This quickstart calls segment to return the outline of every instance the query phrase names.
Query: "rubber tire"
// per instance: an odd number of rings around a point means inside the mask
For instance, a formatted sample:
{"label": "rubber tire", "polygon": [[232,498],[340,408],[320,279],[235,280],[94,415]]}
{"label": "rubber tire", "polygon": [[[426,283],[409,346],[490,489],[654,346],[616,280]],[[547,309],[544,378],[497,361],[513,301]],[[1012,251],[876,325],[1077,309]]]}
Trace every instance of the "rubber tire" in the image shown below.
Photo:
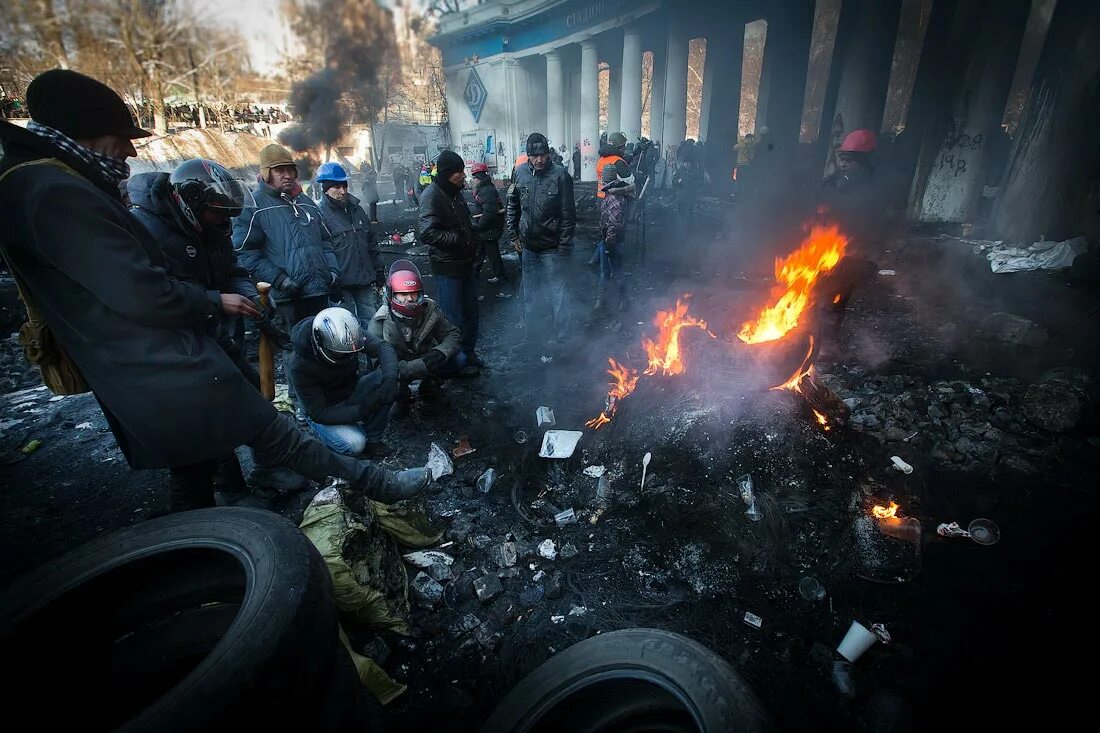
{"label": "rubber tire", "polygon": [[[771,730],[771,725],[756,696],[727,663],[707,648],[679,634],[656,629],[625,629],[595,636],[572,646],[551,658],[523,679],[498,706],[481,729],[481,733],[535,733],[553,710],[571,705],[563,696],[572,697],[612,678],[649,679],[655,690],[671,694],[690,711],[699,730],[705,733],[754,733]],[[616,708],[644,710],[647,703],[642,696],[611,696],[606,707],[593,705],[589,694],[588,704],[574,706],[573,715],[581,714],[598,725],[621,718]]]}
{"label": "rubber tire", "polygon": [[[323,561],[309,540],[290,522],[271,512],[240,508],[214,508],[176,514],[149,521],[96,540],[49,563],[16,582],[0,600],[0,647],[7,667],[19,673],[8,677],[7,694],[34,714],[43,730],[206,731],[274,726],[278,729],[318,730],[314,701],[327,690],[339,641],[331,581]],[[142,689],[163,670],[171,672],[166,688]]]}

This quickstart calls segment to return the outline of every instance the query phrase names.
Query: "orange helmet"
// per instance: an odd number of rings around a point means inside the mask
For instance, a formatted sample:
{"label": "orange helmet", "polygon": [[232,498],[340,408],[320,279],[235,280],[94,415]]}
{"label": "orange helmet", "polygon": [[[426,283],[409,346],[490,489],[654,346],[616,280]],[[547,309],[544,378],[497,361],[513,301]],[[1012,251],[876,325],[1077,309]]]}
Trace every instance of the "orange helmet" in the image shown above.
{"label": "orange helmet", "polygon": [[839,148],[839,152],[850,152],[869,153],[875,151],[877,142],[876,136],[874,132],[868,129],[857,129],[847,134]]}
{"label": "orange helmet", "polygon": [[471,165],[471,174],[485,173],[489,170],[486,164],[482,162],[476,162]]}

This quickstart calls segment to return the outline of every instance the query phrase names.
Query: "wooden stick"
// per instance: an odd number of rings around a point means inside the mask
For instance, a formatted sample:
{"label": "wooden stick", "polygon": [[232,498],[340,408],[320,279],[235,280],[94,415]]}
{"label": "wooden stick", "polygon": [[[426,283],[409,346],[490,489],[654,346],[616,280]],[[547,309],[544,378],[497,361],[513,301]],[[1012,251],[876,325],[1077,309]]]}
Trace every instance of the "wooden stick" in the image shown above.
{"label": "wooden stick", "polygon": [[[273,350],[268,336],[261,331],[259,343],[259,372],[262,395],[271,402],[275,397],[275,380]],[[269,292],[272,286],[266,282],[261,282],[256,284],[260,302],[261,311],[266,312],[269,301]]]}

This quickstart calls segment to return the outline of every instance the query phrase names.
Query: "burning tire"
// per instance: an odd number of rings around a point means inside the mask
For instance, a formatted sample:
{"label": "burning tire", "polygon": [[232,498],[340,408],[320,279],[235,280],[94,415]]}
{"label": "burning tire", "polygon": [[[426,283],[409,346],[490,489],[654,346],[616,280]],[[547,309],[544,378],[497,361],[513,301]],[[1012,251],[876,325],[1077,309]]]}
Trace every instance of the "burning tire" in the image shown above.
{"label": "burning tire", "polygon": [[521,681],[495,710],[480,733],[551,733],[562,730],[577,733],[617,733],[622,731],[659,730],[671,733],[732,733],[770,730],[768,719],[753,692],[724,660],[699,643],[672,632],[650,629],[626,629],[589,638],[557,654]]}
{"label": "burning tire", "polygon": [[220,730],[230,726],[317,729],[318,706],[302,702],[323,700],[333,678],[338,647],[337,616],[328,573],[318,553],[292,523],[270,512],[231,508],[202,510],[159,518],[93,541],[22,578],[0,600],[0,647],[8,664],[19,672],[8,682],[11,698],[34,710],[44,729]]}

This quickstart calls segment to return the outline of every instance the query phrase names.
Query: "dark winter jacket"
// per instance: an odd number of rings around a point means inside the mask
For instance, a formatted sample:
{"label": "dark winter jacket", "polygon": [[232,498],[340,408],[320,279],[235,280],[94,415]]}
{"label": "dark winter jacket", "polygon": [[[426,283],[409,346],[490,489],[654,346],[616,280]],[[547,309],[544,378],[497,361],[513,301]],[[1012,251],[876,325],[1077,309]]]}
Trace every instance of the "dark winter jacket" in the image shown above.
{"label": "dark winter jacket", "polygon": [[573,181],[563,167],[549,162],[543,171],[535,171],[529,162],[515,168],[515,178],[507,193],[507,216],[506,227],[511,241],[520,241],[523,247],[534,252],[556,251],[565,256],[572,254],[575,225],[575,204],[573,194]]}
{"label": "dark winter jacket", "polygon": [[[328,229],[323,224],[319,208],[309,197],[300,192],[294,196],[278,193],[264,182],[259,182],[253,190],[256,206],[244,208],[241,215],[234,220],[233,243],[241,263],[247,267],[255,281],[272,283],[276,302],[328,294],[332,287],[333,277],[339,274],[338,264],[331,247]],[[282,287],[287,276],[300,286],[301,292],[292,298]]]}
{"label": "dark winter jacket", "polygon": [[498,191],[490,176],[480,176],[474,192],[473,201],[476,214],[482,215],[474,223],[478,238],[488,242],[498,242],[503,233],[504,229],[504,216],[501,211],[502,201]]}
{"label": "dark winter jacket", "polygon": [[388,305],[381,305],[369,324],[369,334],[383,339],[395,349],[399,362],[399,373],[401,381],[409,381],[430,376],[422,357],[435,348],[449,361],[460,349],[461,330],[445,318],[437,303],[429,298],[425,298],[425,314],[418,325],[414,326],[407,321],[394,318],[390,312]]}
{"label": "dark winter jacket", "polygon": [[169,260],[170,274],[176,278],[201,285],[209,291],[212,299],[222,293],[235,293],[251,299],[257,298],[258,294],[246,268],[239,264],[230,237],[219,238],[204,237],[183,219],[172,201],[169,173],[141,173],[130,178],[127,186],[132,206],[131,212],[149,231]]}
{"label": "dark winter jacket", "polygon": [[419,241],[428,244],[433,273],[438,276],[465,277],[472,275],[477,243],[469,210],[461,191],[448,182],[437,180],[427,187],[419,197]]}
{"label": "dark winter jacket", "polygon": [[76,173],[45,165],[28,165],[12,172],[0,184],[0,196],[5,203],[3,254],[10,267],[21,275],[57,340],[79,368],[100,403],[123,452],[132,468],[182,466],[216,458],[255,438],[278,417],[274,408],[252,387],[206,330],[221,309],[205,288],[168,277],[168,262],[152,236],[122,205],[117,185],[101,178],[99,172],[24,129],[0,121],[0,135],[5,151],[0,173],[19,164],[46,157],[57,157]]}
{"label": "dark winter jacket", "polygon": [[377,186],[378,173],[369,163],[365,163],[362,169],[362,189],[363,201],[368,204],[377,203],[380,199]]}
{"label": "dark winter jacket", "polygon": [[[358,358],[352,358],[336,364],[326,361],[315,352],[312,336],[312,317],[301,320],[292,330],[292,353],[289,361],[288,376],[307,415],[315,422],[327,425],[344,425],[353,424],[362,419],[361,405],[351,399],[359,379]],[[384,379],[398,379],[398,360],[393,348],[383,340],[368,333],[364,333],[364,353],[378,360]]]}
{"label": "dark winter jacket", "polygon": [[330,234],[330,242],[336,258],[340,274],[339,288],[357,288],[366,287],[373,283],[383,284],[385,279],[385,268],[367,216],[357,198],[348,193],[345,203],[341,204],[326,195],[322,196],[320,208],[322,219]]}

